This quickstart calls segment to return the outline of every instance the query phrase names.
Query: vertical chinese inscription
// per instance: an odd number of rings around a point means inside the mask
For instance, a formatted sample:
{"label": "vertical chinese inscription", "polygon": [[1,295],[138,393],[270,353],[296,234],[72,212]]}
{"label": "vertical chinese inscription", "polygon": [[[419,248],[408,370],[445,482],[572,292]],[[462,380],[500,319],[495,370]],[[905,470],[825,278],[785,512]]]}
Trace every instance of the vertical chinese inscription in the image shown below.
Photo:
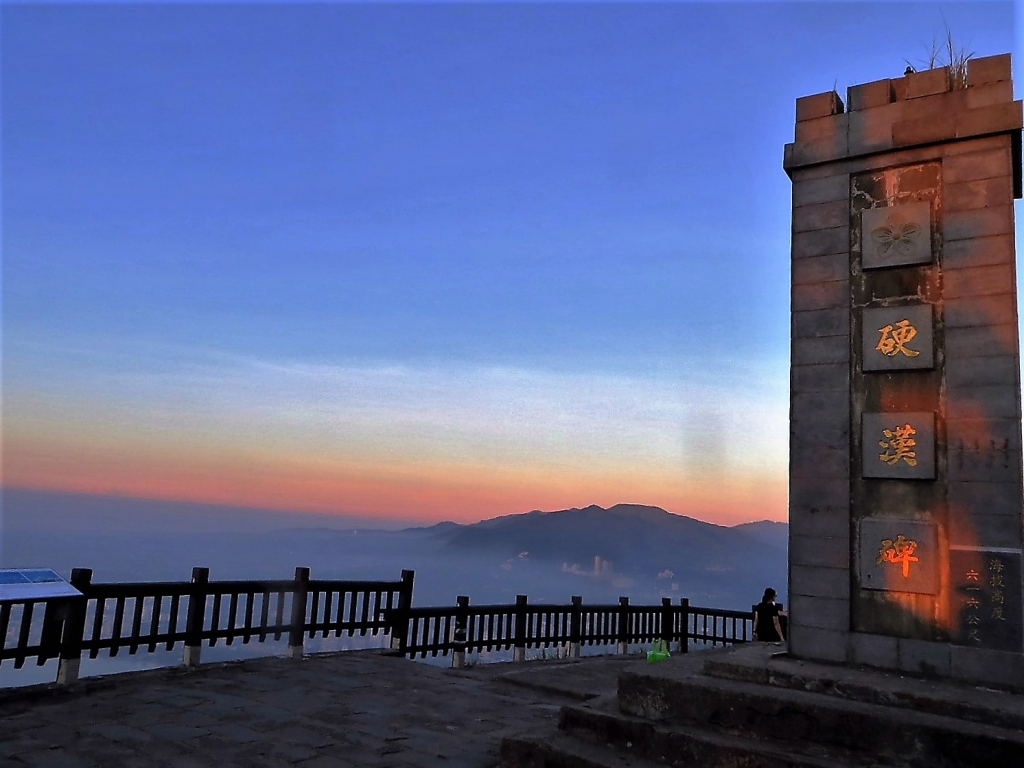
{"label": "vertical chinese inscription", "polygon": [[961,645],[1018,652],[1022,650],[1021,563],[1021,552],[978,549],[955,549],[950,551],[952,589],[951,596],[951,614],[954,618],[954,642]]}
{"label": "vertical chinese inscription", "polygon": [[864,478],[935,479],[935,418],[933,413],[898,413],[865,413],[862,418],[863,438],[862,474]]}
{"label": "vertical chinese inscription", "polygon": [[932,307],[929,303],[895,307],[869,308],[863,309],[862,357],[863,371],[917,370],[934,368],[934,355]]}

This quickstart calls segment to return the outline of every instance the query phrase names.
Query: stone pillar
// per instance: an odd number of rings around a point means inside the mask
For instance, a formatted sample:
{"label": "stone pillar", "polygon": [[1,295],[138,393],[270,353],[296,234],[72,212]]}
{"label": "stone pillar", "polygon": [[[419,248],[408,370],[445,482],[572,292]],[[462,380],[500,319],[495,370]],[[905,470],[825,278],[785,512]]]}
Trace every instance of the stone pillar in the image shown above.
{"label": "stone pillar", "polygon": [[834,91],[797,100],[795,142],[786,146],[784,166],[793,182],[790,485],[790,654],[802,658],[860,664],[977,682],[1024,682],[1021,425],[1014,241],[1013,200],[1021,197],[1021,102],[1013,100],[1009,54],[969,61],[966,83],[952,84],[946,67],[852,87],[847,94],[848,110]]}

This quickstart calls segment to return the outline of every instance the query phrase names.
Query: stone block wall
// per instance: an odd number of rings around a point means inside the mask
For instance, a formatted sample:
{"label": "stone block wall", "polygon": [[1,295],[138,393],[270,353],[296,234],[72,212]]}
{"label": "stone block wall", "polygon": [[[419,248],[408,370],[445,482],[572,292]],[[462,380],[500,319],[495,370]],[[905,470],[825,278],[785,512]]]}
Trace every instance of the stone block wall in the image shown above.
{"label": "stone block wall", "polygon": [[967,87],[953,90],[946,68],[851,87],[845,104],[834,91],[797,99],[795,141],[785,147],[784,167],[793,182],[790,467],[790,653],[803,658],[861,664],[983,682],[1024,681],[1022,462],[1013,200],[1021,196],[1021,102],[1013,99],[1009,54],[969,61]]}

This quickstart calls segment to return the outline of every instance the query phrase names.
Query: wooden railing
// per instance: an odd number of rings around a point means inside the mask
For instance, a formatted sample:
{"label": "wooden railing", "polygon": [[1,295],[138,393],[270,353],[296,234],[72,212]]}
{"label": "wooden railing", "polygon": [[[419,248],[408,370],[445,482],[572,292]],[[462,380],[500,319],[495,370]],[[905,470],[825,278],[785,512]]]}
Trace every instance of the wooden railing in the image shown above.
{"label": "wooden railing", "polygon": [[662,640],[683,653],[693,644],[717,646],[748,642],[752,636],[752,612],[693,607],[685,597],[676,604],[664,597],[660,605],[631,605],[625,596],[616,604],[585,605],[578,595],[567,605],[530,604],[527,597],[520,594],[514,604],[471,605],[468,597],[460,596],[452,607],[413,607],[413,570],[402,571],[399,581],[310,580],[308,568],[297,568],[293,580],[210,581],[207,568],[194,568],[190,582],[92,584],[90,569],[74,569],[70,582],[81,594],[80,598],[0,600],[0,664],[11,660],[18,669],[33,657],[39,665],[58,658],[57,683],[66,685],[78,679],[82,655],[95,658],[103,651],[114,657],[124,648],[129,655],[183,646],[183,663],[190,667],[199,664],[202,646],[287,638],[289,656],[302,656],[305,638],[388,633],[393,652],[411,657],[453,655],[453,665],[462,666],[467,653],[511,649],[515,660],[526,659],[526,650],[567,645],[569,656],[579,656],[583,646],[616,645],[618,653],[628,653],[629,646]]}

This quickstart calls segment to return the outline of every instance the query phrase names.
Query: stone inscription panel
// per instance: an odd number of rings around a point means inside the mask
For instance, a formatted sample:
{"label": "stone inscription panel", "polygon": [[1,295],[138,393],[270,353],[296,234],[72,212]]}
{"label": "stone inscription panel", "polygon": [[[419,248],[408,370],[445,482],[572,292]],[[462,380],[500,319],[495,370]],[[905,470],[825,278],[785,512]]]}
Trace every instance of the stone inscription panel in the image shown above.
{"label": "stone inscription panel", "polygon": [[930,202],[918,202],[864,210],[861,215],[862,266],[864,270],[918,264],[927,264],[932,262]]}
{"label": "stone inscription panel", "polygon": [[1024,642],[1024,616],[1022,612],[1022,571],[1020,551],[972,550],[956,549],[950,551],[951,585],[951,598],[950,614],[953,619],[953,642],[962,645],[1021,653]]}
{"label": "stone inscription panel", "polygon": [[929,369],[934,368],[933,321],[932,304],[917,304],[901,307],[869,308],[862,311],[862,359],[864,371],[879,371]]}
{"label": "stone inscription panel", "polygon": [[926,594],[937,594],[939,590],[938,568],[939,560],[937,526],[932,522],[883,518],[865,518],[859,524],[859,564],[860,586],[865,589]]}
{"label": "stone inscription panel", "polygon": [[869,478],[906,479],[931,480],[936,478],[935,443],[935,417],[933,412],[895,412],[891,413],[865,413],[862,417],[862,477]]}

